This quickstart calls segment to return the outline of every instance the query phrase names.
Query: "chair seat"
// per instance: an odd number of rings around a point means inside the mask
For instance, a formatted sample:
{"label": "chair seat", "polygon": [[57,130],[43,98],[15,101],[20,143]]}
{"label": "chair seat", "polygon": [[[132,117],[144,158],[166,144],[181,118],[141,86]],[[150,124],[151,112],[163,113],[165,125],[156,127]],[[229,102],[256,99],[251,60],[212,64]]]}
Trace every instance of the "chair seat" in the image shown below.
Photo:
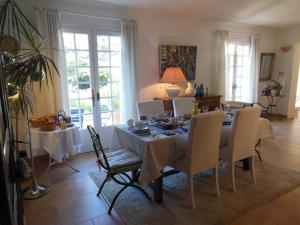
{"label": "chair seat", "polygon": [[120,149],[118,150],[106,153],[109,166],[110,164],[111,173],[115,174],[117,173],[121,173],[130,171],[135,170],[141,167],[142,159],[141,157],[132,151],[128,149]]}

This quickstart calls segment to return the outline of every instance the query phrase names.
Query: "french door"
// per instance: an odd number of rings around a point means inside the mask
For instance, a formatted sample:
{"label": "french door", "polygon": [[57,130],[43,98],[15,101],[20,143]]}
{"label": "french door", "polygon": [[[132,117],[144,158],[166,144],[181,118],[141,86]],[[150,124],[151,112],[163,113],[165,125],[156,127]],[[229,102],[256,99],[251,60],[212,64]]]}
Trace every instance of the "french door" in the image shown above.
{"label": "french door", "polygon": [[247,93],[251,92],[253,90],[249,90],[249,72],[250,74],[249,67],[249,56],[250,48],[249,43],[237,42],[231,42],[228,47],[229,67],[229,76],[228,89],[229,87],[228,93],[229,101],[246,101],[247,97]]}
{"label": "french door", "polygon": [[82,145],[82,151],[92,151],[92,145],[87,129],[87,125],[92,125],[100,135],[102,143],[104,147],[109,147],[112,133],[113,126],[120,123],[120,95],[121,65],[121,42],[119,33],[109,33],[92,30],[72,29],[63,29],[63,39],[65,54],[67,77],[68,98],[69,112],[71,114],[72,120],[80,130]]}

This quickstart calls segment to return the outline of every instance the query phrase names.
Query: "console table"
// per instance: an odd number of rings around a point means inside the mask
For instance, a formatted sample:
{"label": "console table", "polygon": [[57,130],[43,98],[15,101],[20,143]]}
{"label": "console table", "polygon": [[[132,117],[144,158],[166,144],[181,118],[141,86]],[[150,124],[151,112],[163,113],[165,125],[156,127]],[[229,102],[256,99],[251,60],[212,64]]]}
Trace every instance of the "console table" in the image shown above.
{"label": "console table", "polygon": [[[208,95],[195,99],[198,103],[199,108],[201,109],[201,107],[206,106],[210,107],[209,108],[209,111],[214,111],[216,107],[220,107],[220,98],[223,96],[221,95]],[[173,111],[173,105],[172,98],[164,97],[157,97],[153,99],[156,100],[162,100],[163,102],[165,111]],[[179,96],[178,98],[185,98],[187,97],[183,97]]]}

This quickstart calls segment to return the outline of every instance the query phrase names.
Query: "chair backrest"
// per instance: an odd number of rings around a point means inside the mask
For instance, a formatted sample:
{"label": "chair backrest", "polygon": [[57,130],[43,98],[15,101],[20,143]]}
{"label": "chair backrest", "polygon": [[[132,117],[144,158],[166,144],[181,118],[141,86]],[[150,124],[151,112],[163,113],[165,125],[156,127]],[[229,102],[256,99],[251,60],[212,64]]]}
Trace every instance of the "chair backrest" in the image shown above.
{"label": "chair backrest", "polygon": [[154,116],[159,114],[163,114],[164,112],[164,108],[163,101],[161,100],[154,100],[150,101],[139,102],[135,103],[137,104],[138,117],[145,116],[146,116],[148,120],[151,114],[152,115]]}
{"label": "chair backrest", "polygon": [[88,125],[87,128],[88,130],[93,143],[94,151],[96,155],[97,159],[97,164],[106,170],[110,171],[110,167],[104,150],[101,143],[99,134],[97,133],[91,125]]}
{"label": "chair backrest", "polygon": [[256,139],[259,127],[259,120],[261,111],[261,107],[248,107],[236,111],[233,118],[232,127],[232,131],[231,135],[229,139],[229,149],[233,161],[235,161],[250,157],[254,155],[255,151]]}
{"label": "chair backrest", "polygon": [[224,118],[224,114],[221,110],[217,112],[212,112],[204,114],[200,114],[195,116],[192,116],[189,129],[188,138],[188,151],[187,149],[188,168],[189,172],[193,174],[207,169],[214,168],[218,165],[219,155],[219,147],[221,132],[222,127]]}
{"label": "chair backrest", "polygon": [[183,114],[185,113],[192,113],[194,109],[195,103],[195,98],[193,97],[188,97],[186,98],[177,98],[173,99],[173,104],[174,114],[176,117],[185,115]]}

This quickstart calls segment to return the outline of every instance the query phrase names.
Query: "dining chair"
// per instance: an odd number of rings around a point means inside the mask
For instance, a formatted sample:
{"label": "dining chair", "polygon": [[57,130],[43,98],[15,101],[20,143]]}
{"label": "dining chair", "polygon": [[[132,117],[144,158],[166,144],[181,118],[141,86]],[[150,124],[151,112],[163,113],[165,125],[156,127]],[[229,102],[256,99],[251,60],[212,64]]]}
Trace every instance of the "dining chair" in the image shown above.
{"label": "dining chair", "polygon": [[193,209],[196,208],[194,196],[193,176],[201,171],[205,171],[212,168],[215,176],[216,188],[217,196],[220,196],[218,175],[219,155],[219,145],[222,125],[224,117],[224,113],[221,111],[213,112],[192,116],[187,137],[184,139],[178,140],[178,147],[182,146],[186,146],[185,156],[181,159],[175,162],[170,166],[185,173],[188,175],[188,179],[190,190],[190,195]]}
{"label": "dining chair", "polygon": [[190,97],[186,98],[177,98],[173,99],[173,104],[174,116],[176,117],[185,115],[183,114],[185,113],[192,113],[194,109],[195,105],[195,98],[193,97]]}
{"label": "dining chair", "polygon": [[228,144],[220,147],[220,159],[228,163],[230,171],[230,175],[232,183],[232,189],[235,193],[236,189],[235,184],[235,175],[234,168],[235,162],[241,160],[246,159],[250,159],[250,168],[253,181],[255,184],[254,163],[255,147],[256,145],[257,135],[259,127],[259,120],[261,111],[261,107],[248,107],[246,108],[240,109],[235,112],[232,123],[231,128]]}
{"label": "dining chair", "polygon": [[135,180],[126,173],[131,172],[135,173],[141,168],[142,164],[142,158],[138,155],[129,149],[122,148],[111,152],[105,152],[103,148],[101,143],[99,134],[96,132],[92,126],[88,125],[87,128],[90,134],[93,144],[94,150],[96,154],[97,160],[97,164],[101,172],[102,167],[106,173],[106,177],[103,182],[100,186],[97,196],[99,196],[106,182],[112,180],[119,184],[123,186],[115,196],[111,203],[109,207],[108,214],[111,214],[111,211],[116,201],[119,196],[126,188],[131,187],[135,188],[139,190],[150,200],[151,200],[149,196],[145,191],[145,190],[135,184]]}
{"label": "dining chair", "polygon": [[148,118],[146,119],[151,119],[149,118],[152,114],[152,116],[155,116],[159,114],[164,114],[164,108],[163,101],[161,100],[152,100],[150,101],[137,102],[136,105],[137,105],[138,117],[140,118],[144,116]]}

